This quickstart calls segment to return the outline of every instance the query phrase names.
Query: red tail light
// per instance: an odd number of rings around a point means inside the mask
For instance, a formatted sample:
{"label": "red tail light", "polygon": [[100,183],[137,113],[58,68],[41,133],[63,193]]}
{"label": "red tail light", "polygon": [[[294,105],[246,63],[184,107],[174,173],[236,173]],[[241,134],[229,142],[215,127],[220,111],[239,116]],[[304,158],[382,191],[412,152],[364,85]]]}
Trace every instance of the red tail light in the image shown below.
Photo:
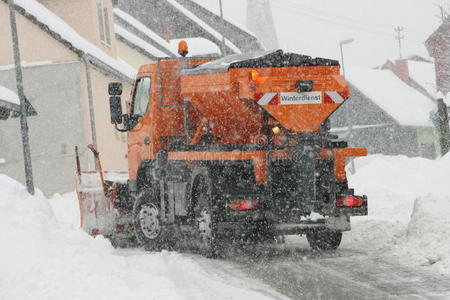
{"label": "red tail light", "polygon": [[345,207],[358,207],[363,206],[364,202],[364,198],[359,196],[346,196],[342,197],[338,197],[336,200],[336,206]]}
{"label": "red tail light", "polygon": [[259,208],[259,204],[258,201],[254,200],[233,200],[230,205],[230,209],[235,210],[248,210],[257,209]]}

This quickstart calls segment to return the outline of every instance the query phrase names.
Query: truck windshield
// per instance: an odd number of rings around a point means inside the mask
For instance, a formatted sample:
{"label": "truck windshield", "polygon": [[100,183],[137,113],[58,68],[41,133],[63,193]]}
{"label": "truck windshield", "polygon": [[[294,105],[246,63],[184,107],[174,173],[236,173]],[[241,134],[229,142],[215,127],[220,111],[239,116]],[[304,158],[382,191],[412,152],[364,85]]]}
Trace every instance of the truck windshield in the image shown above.
{"label": "truck windshield", "polygon": [[136,85],[133,103],[133,116],[138,117],[140,117],[144,115],[148,108],[149,104],[150,87],[151,83],[150,77],[144,77],[139,79]]}

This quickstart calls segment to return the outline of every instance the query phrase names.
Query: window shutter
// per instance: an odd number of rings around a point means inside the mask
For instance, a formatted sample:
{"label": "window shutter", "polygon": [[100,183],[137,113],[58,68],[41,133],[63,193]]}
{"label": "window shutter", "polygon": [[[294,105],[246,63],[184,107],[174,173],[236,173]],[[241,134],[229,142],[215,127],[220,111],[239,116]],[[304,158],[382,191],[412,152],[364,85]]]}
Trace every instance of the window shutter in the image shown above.
{"label": "window shutter", "polygon": [[98,19],[99,27],[100,39],[101,41],[105,41],[105,33],[104,28],[103,13],[102,4],[99,2],[97,2]]}
{"label": "window shutter", "polygon": [[109,18],[107,6],[103,8],[104,18],[104,29],[105,39],[104,41],[109,45],[111,45],[111,38],[110,33]]}

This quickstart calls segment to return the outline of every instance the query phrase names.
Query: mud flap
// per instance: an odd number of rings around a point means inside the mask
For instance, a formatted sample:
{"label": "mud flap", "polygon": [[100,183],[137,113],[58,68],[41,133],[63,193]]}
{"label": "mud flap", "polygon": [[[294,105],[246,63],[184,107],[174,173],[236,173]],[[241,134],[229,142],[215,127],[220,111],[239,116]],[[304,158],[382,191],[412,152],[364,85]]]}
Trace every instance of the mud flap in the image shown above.
{"label": "mud flap", "polygon": [[342,231],[347,231],[351,230],[350,217],[343,215],[342,216],[334,217],[329,217],[325,219],[325,226],[329,229],[335,231],[344,232]]}

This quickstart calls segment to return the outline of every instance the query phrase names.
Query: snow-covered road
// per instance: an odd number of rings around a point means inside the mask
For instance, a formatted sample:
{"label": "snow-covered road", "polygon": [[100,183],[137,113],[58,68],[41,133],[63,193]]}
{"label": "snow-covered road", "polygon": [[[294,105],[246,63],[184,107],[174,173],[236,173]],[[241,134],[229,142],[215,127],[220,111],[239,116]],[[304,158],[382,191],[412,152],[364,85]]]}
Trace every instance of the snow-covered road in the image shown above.
{"label": "snow-covered road", "polygon": [[284,244],[228,251],[226,259],[210,260],[194,254],[173,252],[151,253],[138,249],[115,249],[102,237],[92,238],[78,228],[78,207],[74,193],[54,197],[48,200],[40,193],[31,198],[23,186],[6,176],[0,175],[0,299],[241,299],[369,299],[401,298],[406,299],[450,299],[450,186],[446,183],[450,176],[450,155],[439,160],[431,161],[417,158],[373,156],[356,161],[357,173],[349,179],[357,192],[369,195],[369,216],[352,218],[352,231],[345,233],[341,247],[336,252],[317,254],[310,250],[304,237],[288,237]]}
{"label": "snow-covered road", "polygon": [[375,251],[361,250],[356,244],[344,245],[337,252],[323,253],[313,253],[304,238],[290,238],[285,245],[261,249],[250,249],[246,251],[247,255],[235,255],[229,258],[236,268],[252,277],[266,283],[281,293],[294,299],[436,299],[450,299],[450,277],[438,274],[424,268],[416,268],[402,264],[391,256]]}

